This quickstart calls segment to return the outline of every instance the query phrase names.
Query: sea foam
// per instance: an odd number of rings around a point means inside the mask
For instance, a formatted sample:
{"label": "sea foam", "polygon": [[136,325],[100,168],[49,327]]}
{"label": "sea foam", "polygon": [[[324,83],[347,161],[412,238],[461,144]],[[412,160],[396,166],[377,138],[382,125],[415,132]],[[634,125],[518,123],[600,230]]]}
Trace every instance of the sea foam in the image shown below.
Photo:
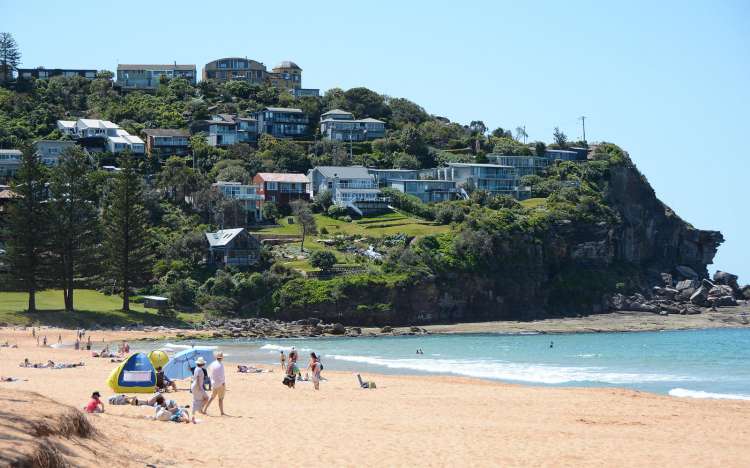
{"label": "sea foam", "polygon": [[505,362],[489,360],[414,359],[390,359],[374,356],[338,355],[334,354],[326,357],[337,360],[366,364],[394,369],[402,369],[433,373],[445,373],[480,378],[516,381],[545,384],[561,384],[577,382],[596,382],[610,384],[629,384],[645,382],[669,382],[694,380],[693,378],[675,375],[644,373],[613,372],[597,367],[569,367]]}
{"label": "sea foam", "polygon": [[736,394],[730,394],[716,393],[678,388],[674,388],[668,392],[670,396],[679,397],[684,397],[706,399],[722,399],[745,400],[750,400],[750,395]]}

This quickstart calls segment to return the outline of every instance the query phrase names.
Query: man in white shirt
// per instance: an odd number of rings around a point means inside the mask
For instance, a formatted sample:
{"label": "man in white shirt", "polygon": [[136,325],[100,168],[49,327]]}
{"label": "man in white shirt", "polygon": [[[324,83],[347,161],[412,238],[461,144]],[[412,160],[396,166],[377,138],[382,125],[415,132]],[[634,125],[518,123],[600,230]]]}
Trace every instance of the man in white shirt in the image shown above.
{"label": "man in white shirt", "polygon": [[226,387],[225,372],[223,364],[223,353],[219,351],[215,353],[216,360],[209,365],[208,370],[212,385],[212,393],[210,398],[204,408],[204,412],[206,411],[215,398],[217,398],[221,416],[225,415],[223,407],[223,401],[225,394]]}

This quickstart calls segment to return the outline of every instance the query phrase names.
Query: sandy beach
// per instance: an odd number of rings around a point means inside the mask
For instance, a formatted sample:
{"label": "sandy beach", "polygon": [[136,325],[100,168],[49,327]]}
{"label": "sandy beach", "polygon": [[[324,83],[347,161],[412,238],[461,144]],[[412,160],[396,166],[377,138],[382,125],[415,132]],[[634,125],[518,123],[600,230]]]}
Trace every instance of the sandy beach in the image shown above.
{"label": "sandy beach", "polygon": [[[194,466],[208,464],[216,466],[322,466],[645,466],[750,466],[750,401],[684,399],[619,389],[538,388],[460,378],[377,375],[364,376],[377,382],[377,390],[360,390],[352,373],[323,372],[328,379],[316,393],[308,383],[301,383],[292,391],[281,385],[281,373],[240,374],[227,362],[227,394],[225,406],[230,417],[219,417],[216,405],[195,425],[151,421],[151,408],[107,405],[105,414],[85,416],[99,432],[92,441],[74,440],[64,447],[75,466]],[[100,390],[105,398],[113,393],[104,383],[114,364],[81,351],[37,347],[29,330],[0,329],[0,342],[18,343],[18,348],[0,348],[0,375],[18,377],[20,381],[0,384],[0,413],[17,424],[0,424],[0,452],[7,456],[30,449],[34,441],[17,430],[23,418],[49,417],[60,411],[57,403],[81,408],[93,390]],[[59,370],[18,368],[24,357],[34,362],[85,362],[85,367]],[[94,332],[93,342],[143,336],[137,332]],[[179,382],[180,391],[169,395],[183,405],[191,402],[186,382]],[[58,330],[44,330],[52,344],[57,342]],[[61,331],[65,342],[74,339],[74,331]]]}

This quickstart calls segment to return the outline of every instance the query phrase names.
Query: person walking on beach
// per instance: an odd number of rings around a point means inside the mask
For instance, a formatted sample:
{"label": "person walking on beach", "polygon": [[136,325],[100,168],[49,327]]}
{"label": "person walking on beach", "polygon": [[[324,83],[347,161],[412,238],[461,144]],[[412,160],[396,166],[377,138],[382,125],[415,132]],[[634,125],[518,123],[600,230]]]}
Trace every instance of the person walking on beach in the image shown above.
{"label": "person walking on beach", "polygon": [[192,422],[195,423],[195,414],[200,411],[200,412],[205,415],[204,406],[209,398],[204,388],[204,383],[205,377],[203,368],[206,363],[205,359],[201,356],[196,361],[196,367],[194,371],[192,384],[191,385],[191,390],[193,398],[193,403]]}
{"label": "person walking on beach", "polygon": [[286,369],[286,357],[284,351],[280,351],[280,360],[282,372],[284,372]]}
{"label": "person walking on beach", "polygon": [[91,336],[89,335],[87,339],[86,350],[91,350]]}
{"label": "person walking on beach", "polygon": [[214,399],[218,398],[218,403],[221,416],[225,416],[223,406],[223,402],[225,394],[226,386],[225,372],[223,364],[223,353],[220,351],[215,354],[216,360],[209,365],[208,368],[212,384],[212,393],[210,398],[205,405],[204,412],[206,412]]}

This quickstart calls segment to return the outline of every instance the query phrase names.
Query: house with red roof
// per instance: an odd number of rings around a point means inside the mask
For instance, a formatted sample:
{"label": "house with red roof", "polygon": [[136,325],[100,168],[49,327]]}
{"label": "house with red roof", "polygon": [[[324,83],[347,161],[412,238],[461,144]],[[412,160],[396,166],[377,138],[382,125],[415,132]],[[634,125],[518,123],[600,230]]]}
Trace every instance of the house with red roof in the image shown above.
{"label": "house with red roof", "polygon": [[257,193],[263,195],[266,202],[273,202],[278,206],[285,206],[296,200],[310,200],[309,188],[311,183],[305,174],[295,173],[265,173],[261,172],[256,174],[253,180],[253,184],[257,186]]}

